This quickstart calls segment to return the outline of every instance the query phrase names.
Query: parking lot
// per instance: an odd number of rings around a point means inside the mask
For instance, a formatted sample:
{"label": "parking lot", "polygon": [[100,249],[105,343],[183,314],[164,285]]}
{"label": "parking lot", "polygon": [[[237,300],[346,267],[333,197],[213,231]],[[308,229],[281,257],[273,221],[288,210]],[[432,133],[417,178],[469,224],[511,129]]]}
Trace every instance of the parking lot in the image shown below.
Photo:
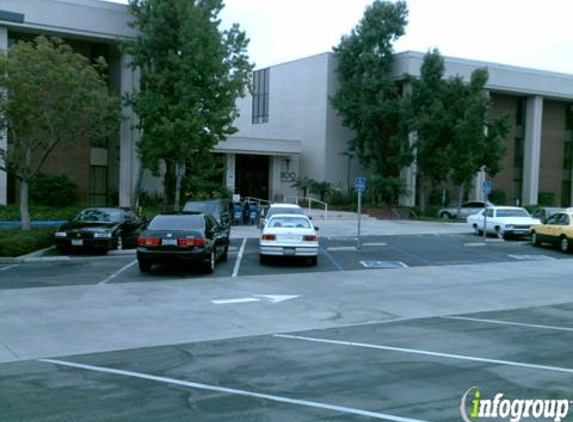
{"label": "parking lot", "polygon": [[276,259],[268,265],[259,264],[258,240],[254,238],[236,238],[231,240],[228,262],[218,264],[213,275],[206,275],[194,265],[156,266],[150,274],[142,274],[138,269],[134,250],[114,252],[106,256],[85,253],[63,256],[52,250],[25,263],[0,265],[0,289],[58,286],[69,285],[150,282],[185,279],[280,275],[294,275],[298,273],[344,271],[425,266],[443,266],[522,261],[548,261],[572,258],[568,255],[548,246],[539,248],[532,247],[526,239],[514,239],[506,241],[490,238],[484,243],[483,238],[468,234],[428,234],[422,235],[366,236],[361,238],[361,248],[357,248],[356,236],[329,236],[322,238],[318,264],[315,268],[303,260],[292,260]]}
{"label": "parking lot", "polygon": [[175,345],[16,363],[0,366],[0,408],[4,409],[3,420],[63,420],[104,421],[179,420],[208,421],[236,420],[249,421],[356,421],[376,420],[397,421],[459,421],[461,397],[472,386],[478,386],[486,398],[502,392],[506,397],[538,399],[572,399],[573,358],[570,353],[573,336],[570,320],[573,315],[573,305],[564,305],[443,317],[426,318],[321,330]]}
{"label": "parking lot", "polygon": [[[462,420],[460,405],[470,414],[476,386],[485,400],[501,393],[506,399],[563,400],[573,409],[573,358],[570,353],[573,342],[573,288],[570,282],[573,257],[550,247],[534,248],[526,239],[484,240],[466,232],[453,232],[381,236],[367,233],[358,250],[355,236],[324,231],[317,267],[304,262],[277,262],[259,265],[257,239],[238,233],[231,243],[229,261],[218,265],[214,274],[206,275],[190,267],[155,267],[150,274],[140,274],[133,251],[116,251],[106,256],[86,254],[61,256],[51,250],[26,262],[0,263],[0,398],[1,420],[164,421],[358,421],[445,422]],[[511,419],[470,417],[471,421]]]}

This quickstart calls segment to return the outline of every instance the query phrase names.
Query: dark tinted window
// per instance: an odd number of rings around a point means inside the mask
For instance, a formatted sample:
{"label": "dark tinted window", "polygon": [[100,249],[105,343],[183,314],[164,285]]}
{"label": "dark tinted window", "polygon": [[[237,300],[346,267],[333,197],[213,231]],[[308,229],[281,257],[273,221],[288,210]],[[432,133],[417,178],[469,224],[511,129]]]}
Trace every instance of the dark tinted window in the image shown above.
{"label": "dark tinted window", "polygon": [[212,214],[214,217],[219,218],[221,213],[220,209],[221,207],[219,202],[187,202],[184,207],[183,211],[194,211],[201,212],[207,214]]}
{"label": "dark tinted window", "polygon": [[500,209],[502,210],[497,210],[497,216],[498,218],[507,217],[528,217],[530,216],[527,212],[526,210],[514,209]]}
{"label": "dark tinted window", "polygon": [[109,223],[116,222],[120,222],[122,214],[121,210],[115,209],[94,208],[90,208],[82,211],[75,219],[76,221],[85,222]]}
{"label": "dark tinted window", "polygon": [[298,208],[285,208],[273,207],[268,210],[266,217],[268,218],[273,215],[280,214],[291,214],[304,215],[304,211],[302,209]]}
{"label": "dark tinted window", "polygon": [[188,230],[190,229],[195,230],[204,228],[204,217],[201,215],[159,215],[154,218],[149,225],[147,229],[156,230]]}
{"label": "dark tinted window", "polygon": [[547,219],[546,224],[554,225],[559,223],[558,222],[558,221],[560,214],[554,214],[549,218]]}

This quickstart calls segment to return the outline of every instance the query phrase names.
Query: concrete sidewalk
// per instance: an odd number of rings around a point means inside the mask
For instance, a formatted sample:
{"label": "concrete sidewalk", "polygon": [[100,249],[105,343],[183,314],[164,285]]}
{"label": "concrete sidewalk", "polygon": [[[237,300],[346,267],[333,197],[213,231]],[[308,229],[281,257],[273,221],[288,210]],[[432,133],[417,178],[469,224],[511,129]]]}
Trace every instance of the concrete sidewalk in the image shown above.
{"label": "concrete sidewalk", "polygon": [[[573,287],[569,277],[573,271],[573,259],[549,262],[525,262],[439,267],[416,267],[400,269],[372,270],[231,278],[210,278],[115,284],[4,290],[0,296],[0,362],[4,362],[220,339],[380,322],[384,321],[558,304],[571,302]],[[261,301],[246,303],[214,304],[213,300],[228,300],[257,297],[259,295],[283,295],[296,297],[276,303]]]}
{"label": "concrete sidewalk", "polygon": [[[464,234],[473,233],[473,230],[464,222],[430,222],[414,220],[381,220],[369,217],[361,219],[361,235],[365,236],[374,235],[407,235],[430,234]],[[328,218],[325,220],[320,217],[314,218],[314,223],[319,229],[319,235],[322,237],[335,236],[357,236],[357,213],[347,213],[351,215],[341,218]],[[233,226],[231,232],[231,238],[256,238],[260,236],[260,230],[253,226]]]}

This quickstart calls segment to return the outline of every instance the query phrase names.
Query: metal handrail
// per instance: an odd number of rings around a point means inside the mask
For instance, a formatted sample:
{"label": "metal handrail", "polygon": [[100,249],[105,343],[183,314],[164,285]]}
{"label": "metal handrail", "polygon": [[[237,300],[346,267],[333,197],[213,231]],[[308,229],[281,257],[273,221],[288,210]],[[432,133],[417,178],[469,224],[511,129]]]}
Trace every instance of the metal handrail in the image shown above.
{"label": "metal handrail", "polygon": [[[408,217],[413,216],[413,219],[417,220],[418,218],[417,214],[412,210],[408,208],[393,208],[392,211],[394,219],[399,219],[397,220],[404,219],[411,219]],[[409,218],[404,218],[402,217],[406,216]]]}
{"label": "metal handrail", "polygon": [[259,208],[261,207],[261,203],[265,203],[269,205],[273,203],[272,202],[268,200],[248,196],[244,198],[247,202],[257,202]]}
{"label": "metal handrail", "polygon": [[298,196],[294,197],[284,197],[285,201],[292,199],[294,199],[294,201],[298,206],[299,204],[299,200],[301,200],[308,203],[308,210],[309,214],[310,214],[312,210],[312,206],[313,202],[317,203],[323,206],[324,206],[323,215],[323,219],[325,220],[327,219],[328,211],[328,205],[327,203],[317,199],[310,197],[301,197]]}

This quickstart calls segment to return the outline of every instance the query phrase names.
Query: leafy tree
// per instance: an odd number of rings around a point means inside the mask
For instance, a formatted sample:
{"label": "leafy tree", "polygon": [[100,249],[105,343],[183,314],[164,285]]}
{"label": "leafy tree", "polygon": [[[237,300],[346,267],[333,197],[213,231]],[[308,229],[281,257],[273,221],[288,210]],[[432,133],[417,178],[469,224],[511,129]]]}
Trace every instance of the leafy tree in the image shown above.
{"label": "leafy tree", "polygon": [[494,176],[500,171],[500,162],[505,152],[504,139],[508,131],[507,117],[503,117],[492,120],[490,114],[491,101],[485,88],[488,78],[488,73],[486,69],[476,69],[471,76],[469,84],[464,84],[459,77],[453,79],[450,84],[451,90],[450,97],[463,98],[462,106],[459,110],[461,115],[454,127],[453,141],[450,150],[451,181],[458,187],[458,213],[463,200],[465,186],[469,185],[477,172],[484,168],[489,175]]}
{"label": "leafy tree", "polygon": [[[129,102],[139,117],[142,134],[138,149],[143,165],[157,175],[164,165],[164,209],[171,205],[178,210],[186,162],[200,159],[218,143],[237,130],[231,125],[239,113],[235,105],[236,98],[245,94],[252,68],[246,52],[248,40],[237,24],[224,31],[219,30],[220,21],[218,17],[223,7],[223,0],[129,0],[129,7],[134,16],[133,27],[138,28],[139,36],[125,45],[125,51],[133,56],[131,66],[141,69],[140,91],[128,97]],[[194,174],[197,179],[202,174]]]}
{"label": "leafy tree", "polygon": [[505,153],[504,140],[508,130],[506,117],[494,119],[490,117],[491,101],[485,89],[488,78],[487,69],[478,69],[472,72],[469,84],[460,76],[444,79],[444,61],[438,50],[432,50],[424,58],[419,79],[412,79],[412,92],[408,99],[409,103],[409,128],[416,132],[417,138],[415,145],[417,162],[420,179],[420,207],[424,207],[424,183],[426,179],[436,185],[450,179],[458,188],[458,206],[460,206],[464,195],[465,186],[469,185],[477,172],[484,168],[492,177],[499,172],[501,159]]}
{"label": "leafy tree", "polygon": [[339,88],[331,100],[334,107],[340,111],[344,125],[353,129],[357,134],[348,147],[357,151],[362,164],[371,169],[376,174],[383,177],[397,177],[401,168],[409,163],[411,157],[406,135],[401,124],[403,104],[400,88],[392,78],[391,69],[393,58],[393,48],[392,43],[404,34],[407,21],[407,7],[405,1],[387,1],[375,0],[365,11],[362,19],[349,35],[343,36],[339,44],[334,50],[338,63],[337,69]]}
{"label": "leafy tree", "polygon": [[306,198],[308,193],[311,189],[317,182],[317,181],[307,176],[303,176],[305,177],[299,177],[294,180],[291,184],[291,186],[299,190],[303,190],[303,197]]}
{"label": "leafy tree", "polygon": [[327,196],[332,189],[332,184],[326,181],[318,182],[319,181],[314,181],[310,187],[310,192],[314,194],[318,195],[321,201],[324,201],[326,196]]}
{"label": "leafy tree", "polygon": [[445,69],[444,60],[437,50],[433,50],[425,55],[420,71],[420,79],[412,78],[408,79],[412,88],[409,97],[409,112],[408,116],[410,130],[416,134],[414,147],[417,167],[418,181],[419,204],[423,213],[425,207],[425,198],[426,182],[437,184],[447,180],[449,172],[449,143],[451,139],[451,126],[448,120],[448,104],[444,103],[444,93],[446,82],[444,78]]}
{"label": "leafy tree", "polygon": [[110,94],[102,74],[105,69],[105,62],[101,57],[93,64],[85,57],[75,52],[60,39],[40,36],[31,42],[19,42],[11,48],[6,56],[0,56],[0,124],[8,137],[8,149],[0,151],[0,168],[15,177],[19,184],[22,229],[30,230],[29,197],[29,186],[55,148],[68,148],[81,141],[104,138],[117,131],[121,117],[119,99]]}

